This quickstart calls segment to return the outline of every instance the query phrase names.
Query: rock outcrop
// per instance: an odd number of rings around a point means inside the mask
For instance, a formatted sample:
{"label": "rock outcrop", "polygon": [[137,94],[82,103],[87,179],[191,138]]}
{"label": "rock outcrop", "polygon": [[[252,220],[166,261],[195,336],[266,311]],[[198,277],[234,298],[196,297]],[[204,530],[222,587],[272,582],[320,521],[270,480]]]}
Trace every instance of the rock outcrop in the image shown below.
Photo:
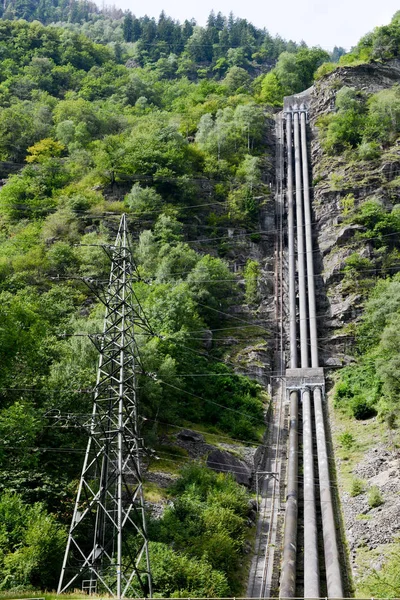
{"label": "rock outcrop", "polygon": [[[320,144],[318,134],[318,119],[334,109],[336,94],[341,87],[348,86],[369,93],[374,93],[391,87],[400,80],[400,61],[394,60],[385,64],[375,63],[339,68],[316,83],[310,97],[310,119],[312,138],[310,151],[313,176],[314,237],[316,272],[321,274],[316,281],[319,314],[321,357],[325,366],[345,364],[352,352],[352,340],[351,327],[346,334],[346,326],[357,321],[362,313],[363,297],[362,290],[352,289],[345,280],[346,259],[355,252],[362,258],[368,258],[372,264],[380,259],[370,242],[361,239],[359,234],[364,231],[362,226],[346,222],[349,204],[353,210],[367,200],[377,200],[390,210],[398,200],[398,194],[394,192],[392,183],[400,171],[400,146],[396,144],[377,159],[369,161],[350,161],[346,156],[326,156]],[[371,279],[380,272],[377,261],[377,272],[371,271]]]}
{"label": "rock outcrop", "polygon": [[207,466],[215,471],[225,473],[231,473],[239,484],[245,485],[247,487],[251,487],[252,473],[251,468],[243,461],[226,451],[216,449],[210,453],[207,459]]}
{"label": "rock outcrop", "polygon": [[[338,368],[354,360],[354,325],[360,318],[368,289],[363,289],[350,277],[346,277],[346,259],[353,254],[369,260],[371,265],[370,281],[372,286],[376,276],[380,275],[381,256],[371,241],[362,238],[363,227],[354,224],[349,217],[363,202],[373,199],[389,210],[399,201],[399,187],[397,179],[400,168],[400,147],[396,142],[377,158],[369,161],[356,161],[347,155],[327,157],[324,153],[318,138],[318,119],[334,110],[337,91],[345,85],[369,93],[375,93],[400,83],[400,61],[396,60],[385,64],[373,63],[339,68],[316,83],[311,95],[310,113],[312,136],[310,153],[313,172],[314,243],[317,278],[317,299],[319,322],[320,355],[329,380],[329,367]],[[378,445],[371,439],[372,448],[366,452],[353,470],[352,475],[364,481],[366,492],[354,497],[342,489],[341,502],[353,573],[356,577],[360,576],[357,558],[360,549],[373,550],[393,542],[400,531],[400,508],[398,500],[400,488],[399,455],[386,443]],[[371,509],[368,499],[368,490],[373,485],[377,486],[383,497],[383,505]],[[364,433],[368,438],[368,422]]]}

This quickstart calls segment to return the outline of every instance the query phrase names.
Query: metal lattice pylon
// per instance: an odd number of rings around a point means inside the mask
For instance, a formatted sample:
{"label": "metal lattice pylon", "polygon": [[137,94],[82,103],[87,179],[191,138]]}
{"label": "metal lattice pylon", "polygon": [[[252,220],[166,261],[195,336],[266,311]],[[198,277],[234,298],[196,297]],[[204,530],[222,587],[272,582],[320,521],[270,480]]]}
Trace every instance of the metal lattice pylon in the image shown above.
{"label": "metal lattice pylon", "polygon": [[100,355],[88,443],[57,593],[62,593],[72,586],[81,587],[90,593],[105,593],[118,598],[135,595],[144,597],[151,596],[151,579],[140,463],[142,445],[138,430],[137,401],[135,387],[135,351],[134,326],[139,321],[138,306],[132,287],[134,269],[131,250],[129,246],[126,217],[122,215],[115,245],[105,250],[111,255],[112,263],[110,277],[104,303],[106,307],[103,333],[98,343]]}

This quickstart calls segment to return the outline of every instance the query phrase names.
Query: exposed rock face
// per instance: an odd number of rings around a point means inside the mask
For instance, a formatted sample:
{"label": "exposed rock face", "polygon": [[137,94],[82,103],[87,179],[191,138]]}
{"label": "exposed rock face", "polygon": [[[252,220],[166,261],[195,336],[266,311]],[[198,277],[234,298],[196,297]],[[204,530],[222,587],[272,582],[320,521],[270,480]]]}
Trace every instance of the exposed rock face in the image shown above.
{"label": "exposed rock face", "polygon": [[[311,147],[311,158],[314,182],[314,197],[313,201],[315,228],[314,233],[316,272],[322,275],[316,279],[316,284],[320,331],[321,360],[327,366],[346,364],[352,351],[352,334],[344,335],[344,326],[357,320],[362,313],[363,295],[362,291],[348,285],[345,278],[346,259],[354,253],[373,262],[378,258],[371,243],[359,239],[363,230],[362,226],[346,223],[346,203],[350,203],[354,209],[367,200],[375,199],[390,210],[399,199],[390,184],[400,171],[400,148],[397,144],[378,159],[366,162],[358,161],[349,162],[348,157],[325,156],[319,142],[317,124],[320,117],[334,110],[337,91],[345,85],[369,93],[374,93],[391,87],[400,80],[400,61],[394,60],[385,64],[373,63],[351,67],[343,67],[324,77],[316,83],[310,97],[310,111],[312,136]],[[372,269],[371,278],[376,277]],[[377,275],[379,267],[377,262]]]}
{"label": "exposed rock face", "polygon": [[[317,82],[311,95],[310,111],[312,138],[310,151],[313,174],[314,243],[316,272],[321,274],[316,280],[321,362],[326,367],[339,367],[351,363],[353,350],[352,323],[359,321],[367,291],[346,277],[346,259],[354,253],[371,261],[371,280],[373,285],[375,276],[380,275],[380,258],[372,243],[362,239],[363,228],[358,225],[350,224],[349,213],[366,201],[373,199],[390,211],[398,201],[400,186],[392,184],[400,171],[400,146],[396,143],[382,153],[379,158],[369,161],[351,161],[348,156],[325,156],[318,139],[318,119],[334,109],[337,91],[344,85],[369,93],[374,93],[391,87],[400,81],[400,61],[396,60],[383,64],[376,63],[340,68]],[[400,486],[399,453],[382,444],[367,452],[354,470],[353,475],[366,481],[366,490],[373,485],[377,485],[385,502],[380,506],[370,509],[367,491],[353,498],[346,492],[342,493],[341,501],[354,576],[359,576],[356,558],[360,548],[373,549],[392,542],[400,530],[400,506],[399,502]],[[364,430],[367,437],[368,422]],[[371,565],[377,568],[381,565]]]}
{"label": "exposed rock face", "polygon": [[[224,443],[219,443],[217,447],[205,442],[203,435],[197,432],[187,429],[182,429],[176,436],[176,444],[185,449],[191,458],[198,459],[202,459],[207,458],[207,466],[218,472],[232,473],[238,483],[250,487],[253,473],[256,467],[257,450],[253,447],[240,446]],[[240,458],[232,453],[239,454]]]}
{"label": "exposed rock face", "polygon": [[341,86],[355,87],[368,93],[375,93],[383,89],[389,88],[400,81],[400,60],[392,60],[384,64],[376,62],[354,66],[347,66],[341,67],[332,73],[324,77],[315,84],[314,90],[312,95],[313,101],[313,109],[311,115],[312,121],[323,114],[331,111],[334,105],[334,99],[337,91]]}
{"label": "exposed rock face", "polygon": [[[357,548],[362,548],[374,549],[383,544],[391,543],[400,532],[400,504],[398,500],[400,492],[400,454],[398,450],[390,451],[382,444],[369,451],[358,465],[354,471],[354,475],[366,481],[366,492],[354,497],[344,492],[342,499],[342,505],[346,524],[347,538],[356,575],[358,574],[355,560]],[[373,508],[369,507],[367,490],[372,486],[377,486],[382,496],[383,505]]]}
{"label": "exposed rock face", "polygon": [[185,441],[194,442],[204,442],[204,437],[200,433],[187,429],[182,429],[177,435],[177,439]]}
{"label": "exposed rock face", "polygon": [[231,473],[239,484],[245,485],[247,487],[251,486],[252,472],[249,466],[243,461],[228,452],[217,449],[210,453],[207,459],[207,466],[212,469],[218,472]]}

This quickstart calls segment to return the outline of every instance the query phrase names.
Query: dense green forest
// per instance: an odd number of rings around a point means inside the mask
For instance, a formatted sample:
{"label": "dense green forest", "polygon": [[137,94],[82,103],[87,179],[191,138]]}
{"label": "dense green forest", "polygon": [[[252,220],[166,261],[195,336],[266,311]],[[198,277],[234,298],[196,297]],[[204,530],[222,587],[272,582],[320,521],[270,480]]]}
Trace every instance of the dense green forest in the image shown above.
{"label": "dense green forest", "polygon": [[[258,442],[262,430],[266,398],[260,386],[246,376],[246,363],[239,369],[244,375],[235,374],[236,364],[225,357],[224,331],[250,333],[249,321],[229,316],[230,305],[256,300],[254,265],[241,265],[245,272],[234,275],[227,259],[238,241],[220,233],[231,223],[258,242],[258,207],[271,193],[264,174],[269,163],[268,140],[271,113],[256,101],[249,72],[236,66],[224,77],[193,79],[177,73],[170,77],[158,60],[142,66],[125,66],[113,48],[90,41],[82,33],[20,21],[0,21],[2,52],[0,153],[5,177],[0,192],[1,237],[0,268],[1,321],[0,336],[1,372],[0,589],[55,588],[86,442],[86,433],[59,426],[55,415],[90,413],[98,354],[86,334],[102,331],[103,308],[81,278],[107,279],[110,265],[101,245],[113,241],[121,213],[128,213],[139,277],[134,289],[156,336],[137,335],[143,373],[138,373],[141,415],[146,418],[145,439],[169,468],[184,466],[188,458],[158,443],[165,424],[200,424],[219,438]],[[165,595],[180,589],[184,595],[227,595],[241,589],[239,573],[247,531],[248,493],[225,475],[213,475],[203,465],[186,469],[172,491],[175,503],[150,530],[156,592]],[[207,348],[204,335],[216,329],[214,347]],[[253,337],[269,334],[264,327],[253,326]],[[191,540],[195,526],[198,544]]]}
{"label": "dense green forest", "polygon": [[100,10],[95,2],[84,0],[5,0],[2,4],[0,9],[2,18],[10,20],[15,19],[23,19],[29,21],[37,20],[44,24],[60,21],[67,21],[81,23],[87,21],[92,18],[99,17],[103,14],[115,18],[119,18],[123,15],[122,11],[118,9],[114,6],[108,9]]}
{"label": "dense green forest", "polygon": [[[259,341],[272,334],[264,325],[233,315],[236,306],[245,305],[257,315],[259,264],[251,259],[231,268],[240,239],[260,243],[259,210],[270,198],[272,115],[284,96],[312,85],[316,69],[331,70],[344,51],[338,47],[333,54],[276,37],[237,17],[210,14],[206,28],[189,21],[179,24],[162,13],[159,19],[141,18],[113,9],[101,11],[91,2],[10,0],[6,2],[0,25],[0,169],[3,178],[0,195],[0,590],[55,588],[87,438],[74,429],[58,426],[56,415],[90,413],[98,356],[87,335],[101,331],[104,308],[83,281],[84,276],[100,281],[107,279],[110,265],[101,245],[113,242],[121,213],[128,215],[138,273],[135,291],[156,336],[137,335],[143,370],[137,376],[145,442],[175,467],[179,477],[169,493],[175,500],[160,520],[149,522],[155,593],[166,596],[227,596],[240,593],[249,494],[228,476],[215,474],[159,443],[166,425],[202,424],[211,435],[250,444],[259,443],[268,399],[260,386],[248,377],[247,361],[234,359],[228,352],[226,338],[233,335]],[[356,149],[359,160],[375,160],[396,133],[389,121],[385,131],[378,120],[388,114],[399,125],[398,90],[370,99],[351,91],[341,94],[335,115],[321,124],[323,144],[334,154]],[[359,215],[374,232],[398,229],[398,213],[376,217],[378,209],[363,207]],[[376,286],[365,315],[375,322],[376,298],[385,297],[398,316],[396,279]],[[355,60],[388,57],[377,53],[383,33],[375,32],[351,53]],[[388,353],[395,328],[387,310],[374,339],[374,347],[385,344]],[[396,17],[387,36],[395,40],[389,59],[398,52]],[[354,135],[347,140],[340,119],[351,120]],[[393,383],[373,364],[385,391]],[[211,347],[206,343],[209,332],[215,334]],[[226,234],[227,226],[236,228],[233,237]],[[384,137],[376,139],[376,126]]]}

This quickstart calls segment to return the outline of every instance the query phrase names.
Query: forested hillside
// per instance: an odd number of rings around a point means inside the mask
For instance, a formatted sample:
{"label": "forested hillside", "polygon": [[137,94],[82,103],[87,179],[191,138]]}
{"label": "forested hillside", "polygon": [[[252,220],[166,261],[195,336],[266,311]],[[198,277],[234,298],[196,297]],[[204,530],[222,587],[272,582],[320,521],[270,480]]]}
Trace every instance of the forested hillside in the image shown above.
{"label": "forested hillside", "polygon": [[[258,211],[270,195],[271,159],[271,112],[259,102],[259,86],[245,68],[231,65],[225,75],[200,76],[200,63],[190,79],[177,69],[186,57],[147,58],[141,66],[129,59],[128,48],[95,43],[79,32],[22,21],[1,20],[0,25],[2,56],[0,103],[0,155],[3,178],[0,194],[1,235],[0,266],[1,309],[0,348],[1,364],[0,589],[56,587],[87,437],[74,420],[90,412],[98,353],[87,336],[102,331],[103,307],[82,278],[106,282],[111,263],[100,245],[114,241],[120,215],[127,212],[139,277],[135,291],[155,335],[149,337],[138,331],[140,411],[146,445],[157,452],[157,472],[185,472],[167,492],[149,481],[146,490],[147,500],[176,498],[161,520],[149,523],[155,590],[164,596],[179,590],[186,596],[226,596],[240,590],[243,550],[248,533],[249,494],[226,475],[214,475],[201,465],[191,467],[188,451],[172,446],[169,433],[184,425],[202,429],[213,443],[259,443],[268,399],[261,387],[247,376],[246,345],[259,343],[271,334],[264,321],[230,314],[230,306],[252,305],[256,310],[259,264],[253,260],[238,262],[235,249],[244,240],[260,243]],[[232,335],[242,355],[234,358]],[[155,459],[145,461],[150,472]]]}
{"label": "forested hillside", "polygon": [[44,24],[60,21],[69,21],[79,23],[83,22],[95,17],[99,17],[102,14],[107,14],[115,18],[122,17],[122,11],[113,7],[109,9],[101,11],[98,7],[95,2],[84,0],[5,0],[0,7],[1,15],[2,19],[23,19],[29,21],[37,20]]}

